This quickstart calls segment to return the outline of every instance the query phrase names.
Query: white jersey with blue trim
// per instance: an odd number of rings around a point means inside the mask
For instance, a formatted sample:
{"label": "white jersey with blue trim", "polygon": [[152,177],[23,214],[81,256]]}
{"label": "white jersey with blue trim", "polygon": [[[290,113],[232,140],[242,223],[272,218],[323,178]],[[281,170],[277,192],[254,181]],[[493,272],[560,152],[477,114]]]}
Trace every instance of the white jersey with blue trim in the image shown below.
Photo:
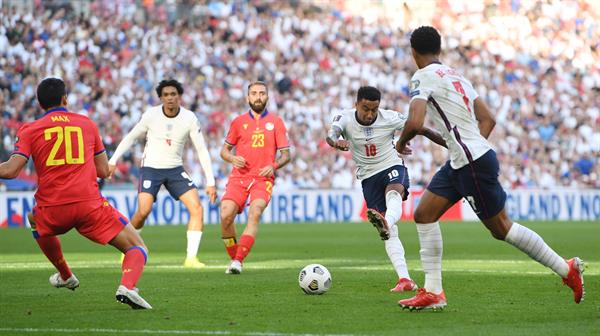
{"label": "white jersey with blue trim", "polygon": [[150,107],[142,116],[140,120],[124,138],[118,146],[109,163],[115,165],[119,158],[132,146],[136,139],[146,136],[146,142],[141,166],[161,169],[165,169],[183,166],[183,152],[186,141],[190,139],[197,152],[199,160],[204,171],[207,185],[214,186],[215,182],[210,158],[201,129],[199,121],[194,112],[181,107],[178,114],[173,117],[166,116],[163,111],[163,105]]}
{"label": "white jersey with blue trim", "polygon": [[491,144],[480,133],[474,110],[474,101],[478,96],[471,83],[452,68],[438,63],[433,63],[415,72],[411,80],[411,101],[415,99],[423,99],[427,101],[427,114],[431,117],[436,128],[441,134],[448,146],[450,157],[451,168],[457,169],[464,166],[480,157],[492,148]]}
{"label": "white jersey with blue trim", "polygon": [[356,175],[359,180],[362,180],[372,176],[394,165],[403,165],[403,161],[395,149],[394,138],[395,132],[402,130],[407,119],[407,115],[403,113],[392,110],[379,109],[377,118],[373,124],[366,126],[359,123],[356,117],[356,109],[345,109],[334,112],[333,116],[332,127],[336,127],[342,130],[342,135],[349,143],[349,149],[352,153],[352,157],[357,166],[357,171]]}

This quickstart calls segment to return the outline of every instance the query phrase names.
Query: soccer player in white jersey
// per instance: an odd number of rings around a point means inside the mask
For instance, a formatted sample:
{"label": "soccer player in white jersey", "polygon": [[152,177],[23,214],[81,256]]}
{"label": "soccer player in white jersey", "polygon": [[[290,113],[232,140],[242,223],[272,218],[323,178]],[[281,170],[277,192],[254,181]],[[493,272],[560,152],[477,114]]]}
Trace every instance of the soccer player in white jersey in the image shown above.
{"label": "soccer player in white jersey", "polygon": [[[396,131],[402,130],[408,115],[396,111],[380,109],[381,93],[376,87],[364,86],[358,90],[355,108],[345,109],[334,114],[333,121],[326,140],[330,146],[343,151],[351,151],[353,159],[358,166],[357,177],[361,182],[364,196],[367,203],[367,217],[378,231],[384,243],[387,254],[398,276],[398,280],[395,287],[390,290],[394,292],[413,291],[418,287],[410,277],[407,267],[404,248],[399,238],[396,223],[402,216],[402,201],[407,199],[409,186],[408,172],[403,161],[395,150],[393,142]],[[444,141],[438,133],[423,126],[419,133],[424,135],[440,145],[445,146]],[[405,154],[410,153],[410,149],[406,149]]]}
{"label": "soccer player in white jersey", "polygon": [[114,172],[119,158],[132,146],[136,139],[145,136],[146,140],[139,182],[138,207],[136,212],[131,220],[132,225],[138,230],[142,228],[146,219],[150,213],[160,187],[164,185],[172,197],[183,202],[190,215],[187,234],[187,256],[184,263],[184,267],[199,268],[206,266],[197,259],[203,228],[203,210],[196,187],[189,176],[184,170],[182,157],[184,146],[188,138],[192,141],[205,174],[206,182],[206,192],[211,203],[215,202],[217,197],[215,183],[211,165],[211,161],[197,117],[193,112],[180,106],[180,100],[183,93],[183,87],[177,80],[162,80],[157,87],[156,92],[163,104],[149,109],[142,115],[141,119],[122,140],[109,161],[110,177]]}
{"label": "soccer player in white jersey", "polygon": [[453,69],[440,63],[441,37],[435,28],[426,26],[415,29],[410,38],[412,54],[418,68],[411,81],[409,116],[396,148],[401,153],[407,144],[418,132],[427,114],[445,139],[449,149],[449,160],[435,175],[422,196],[414,215],[421,247],[420,252],[425,278],[424,288],[418,289],[415,297],[399,301],[399,305],[410,310],[441,309],[447,304],[442,285],[441,262],[443,243],[438,221],[445,211],[462,198],[466,199],[494,238],[508,242],[541,264],[552,269],[573,290],[575,303],[579,303],[584,295],[582,261],[577,257],[565,260],[549,247],[537,233],[511,220],[505,209],[506,194],[498,182],[499,164],[495,153],[487,139],[495,124],[495,120],[482,98],[478,96],[470,82]]}

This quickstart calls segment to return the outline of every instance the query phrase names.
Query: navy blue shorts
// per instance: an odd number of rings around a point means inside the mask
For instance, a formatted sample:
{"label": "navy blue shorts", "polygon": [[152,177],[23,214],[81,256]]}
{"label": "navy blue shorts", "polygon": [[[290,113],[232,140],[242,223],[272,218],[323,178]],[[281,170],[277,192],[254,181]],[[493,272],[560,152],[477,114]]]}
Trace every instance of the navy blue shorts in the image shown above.
{"label": "navy blue shorts", "polygon": [[462,198],[466,199],[478,217],[482,220],[490,218],[496,215],[505,207],[506,195],[498,180],[499,172],[499,163],[497,159],[496,154],[493,150],[489,150],[488,152],[473,162],[465,166],[458,169],[451,168],[449,161],[436,173],[427,188],[431,192],[447,199],[454,204]]}
{"label": "navy blue shorts", "polygon": [[377,210],[382,213],[385,213],[387,209],[385,195],[386,187],[391,184],[400,184],[404,186],[405,192],[402,196],[403,200],[407,200],[409,187],[410,186],[408,172],[406,167],[401,165],[394,165],[366,179],[362,180],[362,184],[363,194],[368,208]]}
{"label": "navy blue shorts", "polygon": [[196,189],[196,187],[191,179],[181,166],[179,167],[164,169],[159,169],[148,167],[141,167],[140,182],[138,192],[144,192],[152,194],[155,200],[162,184],[164,184],[166,189],[174,199],[178,200],[180,196],[189,190]]}

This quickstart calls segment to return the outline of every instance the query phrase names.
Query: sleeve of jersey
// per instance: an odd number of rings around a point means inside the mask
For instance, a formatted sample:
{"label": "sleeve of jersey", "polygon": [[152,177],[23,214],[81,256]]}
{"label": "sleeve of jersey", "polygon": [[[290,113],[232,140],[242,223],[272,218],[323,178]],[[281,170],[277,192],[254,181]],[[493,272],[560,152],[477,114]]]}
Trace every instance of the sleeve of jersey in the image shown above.
{"label": "sleeve of jersey", "polygon": [[335,112],[333,117],[331,127],[335,127],[339,128],[342,132],[342,134],[345,130],[346,124],[346,119],[342,111],[339,111]]}
{"label": "sleeve of jersey", "polygon": [[282,119],[279,119],[279,121],[276,128],[275,129],[275,137],[277,150],[279,150],[289,148],[289,142],[287,136],[287,129]]}
{"label": "sleeve of jersey", "polygon": [[98,129],[96,125],[92,122],[94,133],[95,140],[94,147],[94,156],[96,156],[106,152],[105,148],[103,143]]}
{"label": "sleeve of jersey", "polygon": [[115,166],[117,162],[124,153],[129,150],[137,138],[141,137],[142,135],[146,134],[147,130],[148,130],[146,118],[142,117],[139,123],[135,125],[135,126],[122,140],[117,147],[114,153],[110,159],[108,163]]}
{"label": "sleeve of jersey", "polygon": [[428,100],[431,95],[434,91],[434,82],[431,77],[431,75],[425,72],[418,72],[412,77],[411,82],[410,101],[415,99],[419,99]]}
{"label": "sleeve of jersey", "polygon": [[31,154],[31,145],[29,141],[32,137],[28,135],[28,125],[24,125],[18,130],[15,142],[13,151],[11,155],[18,155],[24,157],[27,161]]}
{"label": "sleeve of jersey", "polygon": [[232,146],[236,146],[238,140],[238,136],[237,123],[235,119],[231,124],[225,140],[225,144],[226,143]]}
{"label": "sleeve of jersey", "polygon": [[207,186],[215,186],[215,180],[214,175],[212,169],[212,163],[209,152],[207,149],[203,135],[198,125],[197,124],[190,129],[190,137],[195,148],[197,152],[200,163],[205,174],[206,182]]}

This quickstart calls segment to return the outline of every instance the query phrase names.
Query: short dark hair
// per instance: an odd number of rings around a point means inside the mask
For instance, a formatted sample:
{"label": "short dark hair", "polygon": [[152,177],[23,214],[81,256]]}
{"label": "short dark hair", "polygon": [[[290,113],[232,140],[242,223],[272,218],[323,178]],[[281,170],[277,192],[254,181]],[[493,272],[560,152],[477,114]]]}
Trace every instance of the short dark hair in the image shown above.
{"label": "short dark hair", "polygon": [[251,87],[256,85],[260,85],[264,86],[268,94],[268,87],[266,83],[263,81],[257,80],[248,84],[247,89],[247,94],[249,94],[250,90]]}
{"label": "short dark hair", "polygon": [[421,26],[413,31],[410,38],[411,47],[418,53],[424,55],[438,55],[441,51],[441,37],[437,30],[433,27],[429,26]]}
{"label": "short dark hair", "polygon": [[57,106],[61,106],[62,99],[66,94],[66,86],[63,80],[59,78],[50,77],[43,80],[38,84],[37,89],[37,98],[40,105],[44,110]]}
{"label": "short dark hair", "polygon": [[156,88],[156,92],[159,97],[161,97],[163,88],[170,86],[175,87],[179,95],[181,95],[185,92],[181,83],[174,79],[170,79],[168,80],[162,80],[158,85]]}
{"label": "short dark hair", "polygon": [[370,86],[364,86],[360,87],[357,93],[357,102],[362,100],[365,99],[371,101],[380,101],[381,99],[381,93],[377,88]]}

